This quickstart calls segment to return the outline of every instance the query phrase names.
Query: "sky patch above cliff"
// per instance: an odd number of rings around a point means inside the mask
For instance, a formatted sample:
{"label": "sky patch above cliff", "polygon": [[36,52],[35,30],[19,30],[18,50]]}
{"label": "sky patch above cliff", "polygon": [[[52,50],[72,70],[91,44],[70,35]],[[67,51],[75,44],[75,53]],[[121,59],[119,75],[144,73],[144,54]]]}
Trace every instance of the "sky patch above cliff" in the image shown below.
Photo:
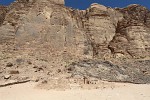
{"label": "sky patch above cliff", "polygon": [[16,0],[0,0],[0,5],[8,5]]}
{"label": "sky patch above cliff", "polygon": [[[89,7],[90,5],[90,4],[94,3],[98,3],[106,6],[113,7],[126,7],[127,5],[134,4],[139,4],[145,6],[150,9],[150,0],[65,0],[65,5],[76,9],[85,9]],[[15,0],[0,0],[0,4],[3,5],[8,5]]]}
{"label": "sky patch above cliff", "polygon": [[106,6],[113,7],[113,8],[116,7],[125,7],[131,4],[139,4],[145,6],[150,9],[150,0],[65,0],[66,2],[66,4],[65,5],[73,8],[80,9],[85,9],[89,7],[92,3],[98,3]]}

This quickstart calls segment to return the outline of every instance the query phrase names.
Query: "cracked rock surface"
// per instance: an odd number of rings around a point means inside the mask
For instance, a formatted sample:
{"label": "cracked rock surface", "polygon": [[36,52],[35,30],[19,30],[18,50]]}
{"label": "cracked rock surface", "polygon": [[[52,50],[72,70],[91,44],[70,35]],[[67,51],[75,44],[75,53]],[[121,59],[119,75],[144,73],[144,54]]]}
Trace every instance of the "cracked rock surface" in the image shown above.
{"label": "cracked rock surface", "polygon": [[82,60],[84,61],[74,62],[72,63],[67,69],[69,73],[72,73],[72,77],[82,76],[83,77],[90,77],[97,78],[101,80],[113,82],[124,82],[140,84],[150,83],[150,60],[146,60],[140,61],[142,60],[130,62],[123,62],[120,64],[114,64],[108,61],[92,60]]}

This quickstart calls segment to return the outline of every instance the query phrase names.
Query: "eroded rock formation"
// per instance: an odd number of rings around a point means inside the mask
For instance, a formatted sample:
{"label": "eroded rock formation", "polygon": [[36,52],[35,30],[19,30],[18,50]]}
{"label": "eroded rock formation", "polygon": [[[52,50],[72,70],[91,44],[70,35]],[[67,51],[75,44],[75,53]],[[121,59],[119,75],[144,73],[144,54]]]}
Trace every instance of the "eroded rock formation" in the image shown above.
{"label": "eroded rock formation", "polygon": [[29,42],[28,45],[30,49],[34,46],[29,46],[35,44],[35,49],[38,44],[44,44],[39,46],[50,45],[46,46],[55,51],[62,52],[68,50],[68,52],[72,53],[76,55],[78,54],[83,56],[87,55],[92,57],[105,58],[105,57],[110,58],[114,57],[114,55],[121,57],[138,58],[148,57],[149,53],[149,47],[150,49],[149,42],[149,10],[143,6],[137,5],[131,5],[125,8],[119,9],[114,9],[110,8],[97,4],[92,4],[88,9],[83,11],[70,9],[63,6],[64,2],[63,0],[59,0],[54,2],[53,0],[43,0],[45,1],[37,0],[38,1],[30,0],[19,0],[8,7],[11,8],[7,14],[3,7],[1,7],[1,24],[5,18],[4,25],[0,29],[4,31],[10,31],[5,33],[5,35],[10,33],[11,29],[11,34],[13,34],[16,39],[15,47],[21,48],[21,46],[27,46],[27,42]]}
{"label": "eroded rock formation", "polygon": [[149,39],[150,34],[148,22],[148,16],[149,10],[146,8],[139,5],[131,5],[126,8],[120,9],[117,10],[120,11],[122,14],[123,12],[123,18],[122,20],[118,22],[116,30],[116,34],[114,38],[110,43],[110,47],[113,53],[119,53],[124,55],[129,54],[131,57],[136,58],[145,58],[145,57],[150,55],[149,53],[149,49],[150,45],[149,46],[150,37]]}

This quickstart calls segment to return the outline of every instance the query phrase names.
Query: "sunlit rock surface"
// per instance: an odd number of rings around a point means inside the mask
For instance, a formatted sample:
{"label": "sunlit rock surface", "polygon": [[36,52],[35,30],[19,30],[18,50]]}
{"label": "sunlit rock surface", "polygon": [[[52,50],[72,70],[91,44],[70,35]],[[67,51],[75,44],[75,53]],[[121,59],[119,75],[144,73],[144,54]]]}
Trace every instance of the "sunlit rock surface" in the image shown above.
{"label": "sunlit rock surface", "polygon": [[[142,6],[138,5],[130,5],[124,8],[115,8],[106,7],[102,5],[94,3],[86,10],[78,10],[70,8],[64,6],[64,0],[18,0],[6,7],[0,5],[0,66],[0,73],[8,74],[10,70],[4,70],[6,63],[11,62],[15,63],[13,69],[17,69],[22,71],[22,72],[11,77],[9,77],[13,79],[18,78],[20,74],[28,77],[39,75],[44,76],[45,74],[50,72],[51,68],[64,68],[72,63],[80,60],[89,59],[99,59],[105,61],[110,61],[113,63],[125,64],[124,62],[149,59],[150,55],[150,11],[146,8]],[[146,83],[150,81],[149,78],[144,81],[135,81],[138,83]],[[149,63],[143,64],[143,68],[147,68],[145,66],[150,66]],[[147,78],[150,72],[147,72],[146,76],[140,76]],[[42,71],[46,72],[42,74],[34,74],[39,73]],[[34,73],[34,69],[39,69],[39,70]],[[0,79],[4,79],[2,75],[0,75]],[[128,81],[133,82],[133,80],[127,79]],[[138,77],[139,73],[134,75]],[[116,81],[110,79],[107,81]],[[17,59],[21,59],[18,63]],[[32,63],[28,63],[28,61],[32,61]],[[140,70],[140,66],[136,68]],[[128,68],[129,66],[134,67],[129,64]],[[129,72],[124,74],[130,74]],[[39,66],[35,67],[32,66]]]}

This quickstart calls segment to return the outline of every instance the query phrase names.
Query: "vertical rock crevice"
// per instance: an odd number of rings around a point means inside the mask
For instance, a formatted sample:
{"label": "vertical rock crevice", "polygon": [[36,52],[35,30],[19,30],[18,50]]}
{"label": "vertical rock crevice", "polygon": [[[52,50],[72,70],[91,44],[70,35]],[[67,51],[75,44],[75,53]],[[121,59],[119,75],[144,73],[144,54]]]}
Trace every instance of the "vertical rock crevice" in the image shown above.
{"label": "vertical rock crevice", "polygon": [[146,44],[149,40],[149,31],[145,30],[147,29],[146,22],[147,21],[146,16],[149,10],[144,7],[139,5],[131,5],[127,7],[122,9],[119,9],[119,12],[123,14],[123,18],[122,20],[118,22],[116,30],[116,34],[112,41],[110,42],[109,47],[114,54],[115,54],[119,53],[124,55],[128,55],[132,58],[142,58],[147,56],[147,51],[145,50],[146,46],[145,46]]}

